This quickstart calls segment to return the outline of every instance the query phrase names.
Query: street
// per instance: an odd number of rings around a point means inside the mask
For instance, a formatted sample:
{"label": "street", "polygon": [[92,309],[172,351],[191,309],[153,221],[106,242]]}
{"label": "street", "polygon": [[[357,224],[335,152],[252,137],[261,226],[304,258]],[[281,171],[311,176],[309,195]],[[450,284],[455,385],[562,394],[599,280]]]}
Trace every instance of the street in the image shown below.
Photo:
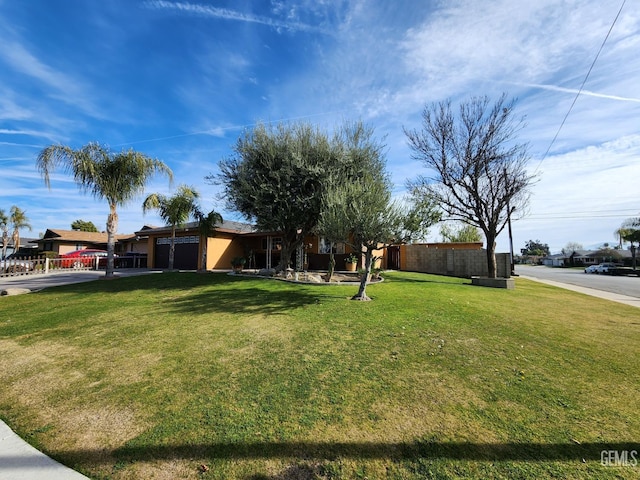
{"label": "street", "polygon": [[585,274],[583,269],[557,268],[542,266],[516,265],[515,270],[516,274],[544,280],[548,280],[620,294],[633,297],[640,298],[640,277],[626,276],[617,276],[594,274]]}

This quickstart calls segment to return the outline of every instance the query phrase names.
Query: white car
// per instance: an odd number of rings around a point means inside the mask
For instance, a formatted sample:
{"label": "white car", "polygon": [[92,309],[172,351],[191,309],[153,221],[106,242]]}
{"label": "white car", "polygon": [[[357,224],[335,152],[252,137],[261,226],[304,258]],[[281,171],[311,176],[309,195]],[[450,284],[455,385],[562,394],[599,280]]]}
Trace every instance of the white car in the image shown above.
{"label": "white car", "polygon": [[596,273],[606,274],[613,273],[611,272],[617,268],[617,266],[613,263],[607,262],[597,265],[596,268],[597,269]]}
{"label": "white car", "polygon": [[34,269],[34,265],[32,261],[17,258],[10,255],[4,260],[0,260],[0,273],[15,273],[26,272]]}
{"label": "white car", "polygon": [[598,270],[599,265],[590,265],[584,269],[584,273],[598,273],[597,268]]}

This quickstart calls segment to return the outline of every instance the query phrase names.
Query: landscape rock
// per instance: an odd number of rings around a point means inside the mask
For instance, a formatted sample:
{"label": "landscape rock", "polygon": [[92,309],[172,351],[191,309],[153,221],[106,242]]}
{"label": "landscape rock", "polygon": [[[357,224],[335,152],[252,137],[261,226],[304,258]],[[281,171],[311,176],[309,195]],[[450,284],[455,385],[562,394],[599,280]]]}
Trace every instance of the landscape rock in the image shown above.
{"label": "landscape rock", "polygon": [[30,289],[24,288],[8,288],[6,289],[0,290],[0,296],[6,296],[24,294],[29,293],[32,291]]}

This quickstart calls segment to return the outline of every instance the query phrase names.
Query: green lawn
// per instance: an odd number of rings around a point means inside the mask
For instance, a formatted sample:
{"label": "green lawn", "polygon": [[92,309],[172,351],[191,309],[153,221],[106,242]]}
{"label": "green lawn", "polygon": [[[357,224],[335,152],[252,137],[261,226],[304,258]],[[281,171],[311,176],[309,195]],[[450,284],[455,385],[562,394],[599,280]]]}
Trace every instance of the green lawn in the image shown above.
{"label": "green lawn", "polygon": [[367,287],[373,302],[349,302],[357,286],[300,285],[217,274],[168,273],[73,285],[0,300],[0,417],[35,446],[93,478],[301,479],[548,478],[640,478],[640,466],[601,466],[601,450],[640,451],[640,310],[521,279],[513,291],[472,287],[467,280],[411,273],[388,273],[384,283]]}

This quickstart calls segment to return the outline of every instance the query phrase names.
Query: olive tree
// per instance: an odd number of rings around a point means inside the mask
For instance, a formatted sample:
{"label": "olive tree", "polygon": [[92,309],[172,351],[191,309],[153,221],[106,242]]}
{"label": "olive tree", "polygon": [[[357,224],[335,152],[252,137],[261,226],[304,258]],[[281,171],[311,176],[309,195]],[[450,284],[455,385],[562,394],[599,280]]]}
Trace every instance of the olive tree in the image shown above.
{"label": "olive tree", "polygon": [[310,234],[316,226],[321,208],[321,193],[328,174],[335,164],[336,152],[326,134],[306,123],[268,125],[260,124],[251,130],[247,130],[236,142],[233,155],[219,162],[220,173],[207,176],[208,182],[222,185],[227,208],[240,212],[247,220],[254,222],[258,229],[264,231],[276,231],[282,234],[281,258],[277,270],[288,269],[292,253],[303,241],[305,235]]}
{"label": "olive tree", "polygon": [[407,202],[393,201],[391,197],[391,183],[385,168],[384,145],[373,138],[373,129],[358,124],[353,128],[344,129],[340,144],[345,156],[347,164],[358,166],[359,175],[353,176],[345,175],[332,179],[325,192],[323,206],[318,225],[318,232],[333,242],[343,241],[364,256],[364,270],[358,292],[352,299],[365,301],[370,300],[366,293],[366,286],[369,279],[374,258],[374,251],[407,242],[416,237],[426,235],[427,228],[441,219],[439,212],[428,197],[414,198],[409,207]]}
{"label": "olive tree", "polygon": [[507,224],[509,217],[526,206],[534,176],[527,172],[526,167],[529,158],[527,144],[517,143],[517,135],[524,125],[523,119],[514,118],[515,99],[508,102],[504,94],[492,105],[488,97],[476,97],[461,103],[457,115],[453,110],[450,100],[426,105],[422,114],[422,129],[405,131],[413,158],[422,162],[430,170],[430,176],[421,176],[409,182],[413,189],[435,198],[448,217],[478,227],[484,234],[487,246],[488,277],[495,278],[496,274],[495,244],[497,237]]}

